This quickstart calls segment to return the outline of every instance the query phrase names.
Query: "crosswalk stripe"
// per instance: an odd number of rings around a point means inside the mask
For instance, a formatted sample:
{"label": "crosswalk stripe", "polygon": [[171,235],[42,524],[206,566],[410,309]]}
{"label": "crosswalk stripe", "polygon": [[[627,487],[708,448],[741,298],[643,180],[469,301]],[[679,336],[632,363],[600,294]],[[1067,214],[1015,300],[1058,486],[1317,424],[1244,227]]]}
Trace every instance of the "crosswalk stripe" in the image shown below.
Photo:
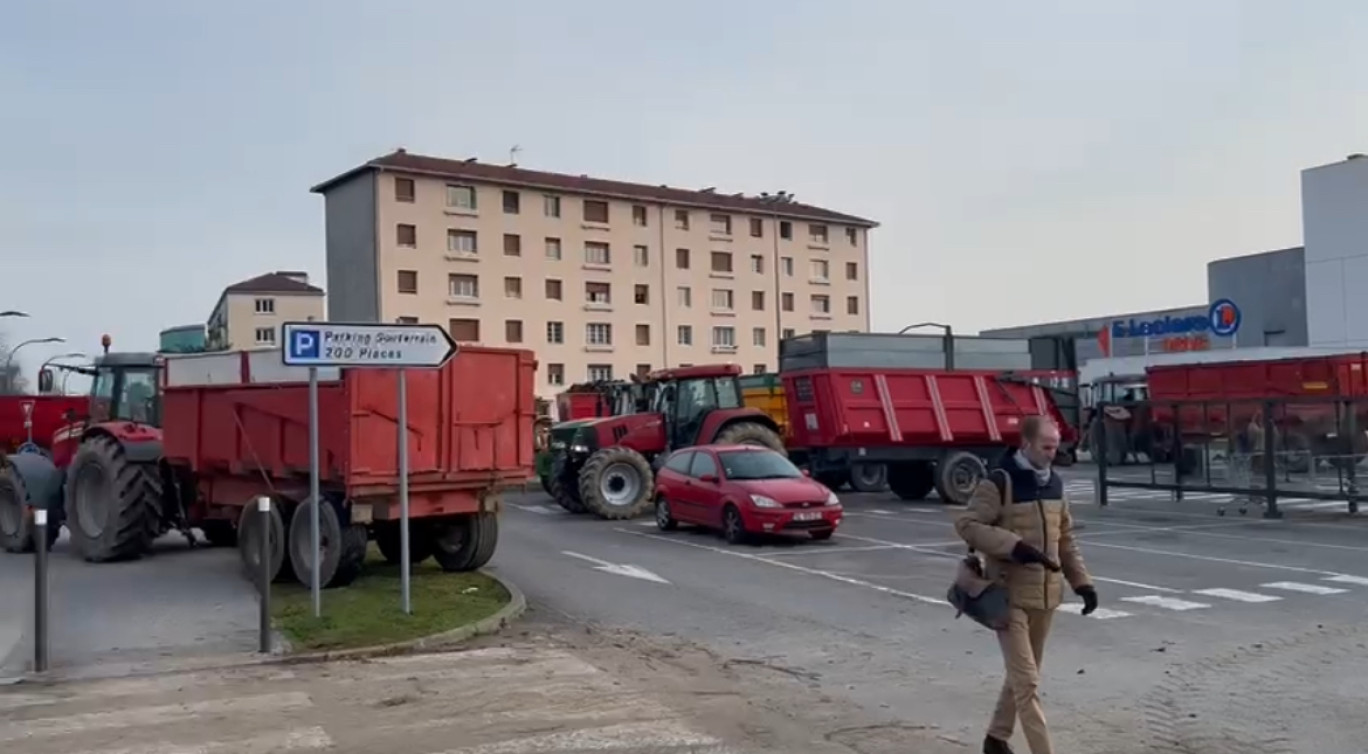
{"label": "crosswalk stripe", "polygon": [[1337,575],[1324,579],[1327,581],[1341,583],[1352,584],[1362,586],[1368,586],[1368,578],[1349,575]]}
{"label": "crosswalk stripe", "polygon": [[1250,603],[1263,603],[1281,600],[1282,597],[1226,588],[1212,588],[1195,590],[1192,593]]}
{"label": "crosswalk stripe", "polygon": [[[1129,617],[1133,614],[1127,612],[1101,607],[1097,607],[1093,613],[1086,617],[1101,620]],[[1082,602],[1064,602],[1059,605],[1060,610],[1071,614],[1080,615],[1083,607]]]}
{"label": "crosswalk stripe", "polygon": [[273,754],[281,752],[327,749],[333,746],[334,742],[320,726],[273,732],[246,739],[205,742],[189,744],[163,743],[143,744],[132,747],[83,751],[78,754]]}
{"label": "crosswalk stripe", "polygon": [[211,700],[181,704],[160,705],[105,712],[86,713],[5,723],[0,723],[0,742],[42,736],[53,736],[101,730],[160,725],[193,719],[204,714],[219,716],[257,713],[272,714],[312,707],[312,702],[308,694],[301,692],[285,692],[244,697]]}
{"label": "crosswalk stripe", "polygon": [[1308,584],[1297,582],[1273,582],[1260,585],[1265,588],[1276,589],[1318,595],[1324,595],[1341,594],[1349,591],[1344,589],[1313,584]]}
{"label": "crosswalk stripe", "polygon": [[[189,687],[200,689],[223,687],[243,683],[243,676],[231,673],[217,672],[212,674],[197,673],[190,675],[177,674],[131,678],[120,678],[88,682],[82,686],[80,693],[81,699],[149,696],[160,694],[173,694]],[[70,702],[68,697],[59,693],[0,693],[0,711]],[[266,683],[293,680],[298,676],[290,670],[280,670],[253,677],[257,681]]]}
{"label": "crosswalk stripe", "polygon": [[1133,597],[1122,597],[1122,601],[1152,606],[1175,611],[1182,611],[1209,608],[1209,604],[1193,602],[1177,598],[1158,595],[1144,595]]}
{"label": "crosswalk stripe", "polygon": [[645,749],[663,751],[669,749],[681,750],[720,745],[719,739],[697,732],[676,721],[654,721],[646,723],[631,723],[540,735],[449,750],[442,754],[550,754],[561,751],[600,751]]}

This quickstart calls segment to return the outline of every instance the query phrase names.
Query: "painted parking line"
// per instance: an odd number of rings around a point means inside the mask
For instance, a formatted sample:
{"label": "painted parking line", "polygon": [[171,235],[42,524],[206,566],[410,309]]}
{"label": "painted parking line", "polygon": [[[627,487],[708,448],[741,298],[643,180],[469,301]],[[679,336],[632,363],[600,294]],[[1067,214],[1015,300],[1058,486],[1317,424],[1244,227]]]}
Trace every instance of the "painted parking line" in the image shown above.
{"label": "painted parking line", "polygon": [[1282,600],[1282,597],[1226,588],[1193,589],[1194,594],[1250,603],[1264,603]]}
{"label": "painted parking line", "polygon": [[1368,586],[1368,578],[1358,576],[1346,575],[1341,575],[1330,576],[1323,580],[1333,582],[1351,584],[1361,586]]}
{"label": "painted parking line", "polygon": [[1284,581],[1261,584],[1263,588],[1275,589],[1322,596],[1346,593],[1349,590],[1333,587],[1329,587],[1316,584],[1309,584],[1297,582]]}

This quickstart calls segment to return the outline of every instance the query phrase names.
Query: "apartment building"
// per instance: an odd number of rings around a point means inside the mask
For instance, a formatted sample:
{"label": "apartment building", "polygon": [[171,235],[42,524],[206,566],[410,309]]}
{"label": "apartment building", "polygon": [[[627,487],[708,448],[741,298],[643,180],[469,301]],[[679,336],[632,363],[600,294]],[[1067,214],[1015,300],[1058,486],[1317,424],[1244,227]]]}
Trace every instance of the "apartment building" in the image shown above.
{"label": "apartment building", "polygon": [[752,196],[638,184],[529,170],[520,167],[422,156],[399,150],[366,163],[312,188],[325,197],[329,320],[431,322],[445,324],[458,342],[527,347],[538,353],[541,395],[555,394],[566,384],[688,364],[735,362],[749,372],[775,369],[779,338],[818,330],[868,331],[868,235],[876,222],[796,202],[785,194]]}
{"label": "apartment building", "polygon": [[311,318],[321,320],[325,317],[324,290],[310,284],[307,273],[296,271],[279,271],[262,275],[233,284],[224,289],[207,322],[205,344],[207,350],[270,348],[278,347],[280,324],[289,321],[306,321]]}

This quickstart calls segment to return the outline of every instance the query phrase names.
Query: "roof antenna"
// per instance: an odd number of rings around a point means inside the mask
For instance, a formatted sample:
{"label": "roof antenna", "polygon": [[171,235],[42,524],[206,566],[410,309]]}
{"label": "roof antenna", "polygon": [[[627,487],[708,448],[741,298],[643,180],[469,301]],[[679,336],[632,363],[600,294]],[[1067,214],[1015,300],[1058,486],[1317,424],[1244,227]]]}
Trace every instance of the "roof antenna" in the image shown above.
{"label": "roof antenna", "polygon": [[523,150],[520,146],[516,144],[509,149],[509,159],[510,167],[517,167],[517,161],[516,156]]}

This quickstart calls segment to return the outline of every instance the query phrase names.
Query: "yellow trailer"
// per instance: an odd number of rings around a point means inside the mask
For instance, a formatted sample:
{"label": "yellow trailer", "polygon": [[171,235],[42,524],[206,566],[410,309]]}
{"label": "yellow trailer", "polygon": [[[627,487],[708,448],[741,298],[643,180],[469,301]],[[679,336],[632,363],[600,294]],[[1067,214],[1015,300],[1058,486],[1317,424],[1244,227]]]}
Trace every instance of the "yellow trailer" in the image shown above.
{"label": "yellow trailer", "polygon": [[743,405],[763,412],[778,424],[786,445],[790,439],[788,428],[788,418],[784,388],[778,374],[770,373],[747,376],[740,378]]}

